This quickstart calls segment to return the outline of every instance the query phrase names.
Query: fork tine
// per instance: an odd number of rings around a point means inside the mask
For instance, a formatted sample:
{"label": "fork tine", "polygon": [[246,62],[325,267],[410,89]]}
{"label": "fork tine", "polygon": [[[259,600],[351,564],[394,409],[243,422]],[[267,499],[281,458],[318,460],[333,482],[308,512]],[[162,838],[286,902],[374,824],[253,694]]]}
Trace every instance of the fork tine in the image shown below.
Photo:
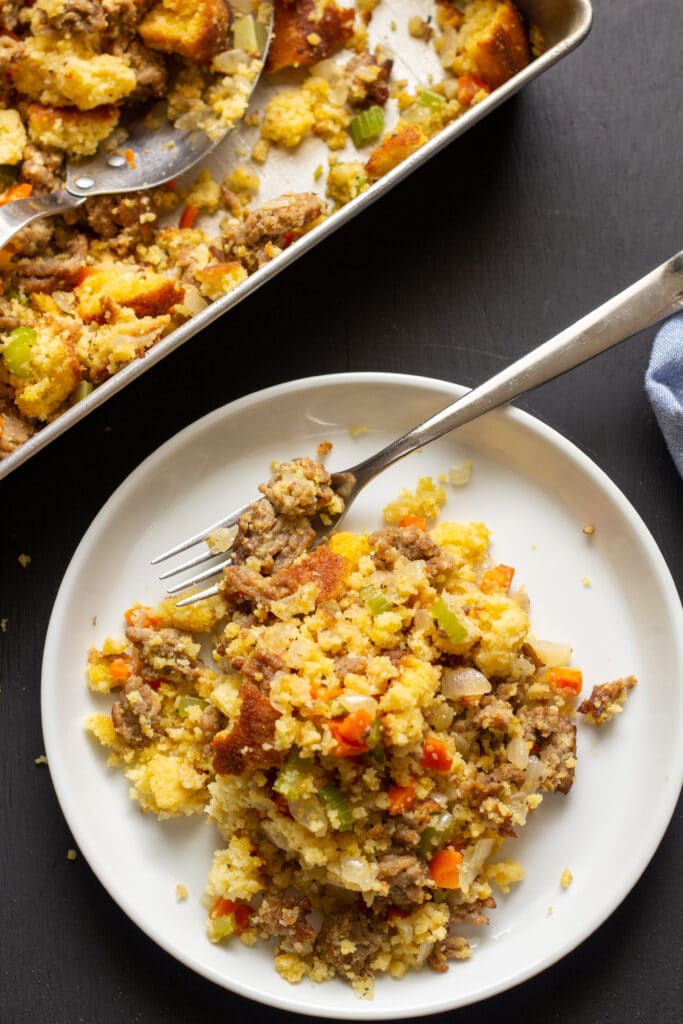
{"label": "fork tine", "polygon": [[200,554],[182,563],[176,567],[167,570],[159,576],[159,580],[164,580],[179,573],[190,569],[222,554],[226,552],[213,552],[209,551]]}
{"label": "fork tine", "polygon": [[179,553],[196,544],[206,540],[207,536],[217,529],[223,527],[231,527],[236,525],[241,515],[249,508],[251,503],[247,503],[229,516],[218,521],[181,542],[164,552],[156,556],[152,559],[150,564],[155,565]]}
{"label": "fork tine", "polygon": [[231,564],[232,558],[230,557],[221,562],[203,571],[188,579],[179,582],[168,588],[167,593],[171,595],[178,593],[197,583],[201,582],[219,573],[225,567]]}
{"label": "fork tine", "polygon": [[215,595],[218,594],[218,584],[190,596],[176,603],[177,608],[183,607]]}

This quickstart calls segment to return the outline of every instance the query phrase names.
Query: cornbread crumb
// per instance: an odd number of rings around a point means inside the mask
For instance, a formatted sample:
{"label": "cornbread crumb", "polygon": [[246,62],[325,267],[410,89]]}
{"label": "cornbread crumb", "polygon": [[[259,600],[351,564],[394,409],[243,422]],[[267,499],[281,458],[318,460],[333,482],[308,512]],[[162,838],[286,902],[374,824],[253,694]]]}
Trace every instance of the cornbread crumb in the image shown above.
{"label": "cornbread crumb", "polygon": [[72,848],[67,850],[67,859],[70,861],[75,861],[78,855],[76,849]]}
{"label": "cornbread crumb", "polygon": [[18,562],[22,568],[26,568],[31,562],[31,556],[22,552],[18,557]]}
{"label": "cornbread crumb", "polygon": [[585,535],[590,536],[594,535],[595,531],[595,527],[591,523],[584,526],[582,531]]}
{"label": "cornbread crumb", "polygon": [[328,441],[321,441],[317,447],[317,453],[320,458],[325,457],[332,450],[333,446],[332,442]]}
{"label": "cornbread crumb", "polygon": [[349,435],[353,438],[357,438],[365,433],[369,430],[369,426],[366,424],[349,424],[348,429]]}
{"label": "cornbread crumb", "polygon": [[0,164],[13,166],[21,162],[23,158],[23,151],[29,141],[18,110],[8,109],[0,111]]}
{"label": "cornbread crumb", "polygon": [[573,876],[569,868],[565,867],[561,875],[560,881],[562,888],[566,890],[573,881]]}
{"label": "cornbread crumb", "polygon": [[586,588],[590,588],[592,586],[592,582],[589,578],[584,576],[581,580],[582,585]]}
{"label": "cornbread crumb", "polygon": [[0,629],[4,634],[7,630],[8,618],[4,617],[0,619]]}
{"label": "cornbread crumb", "polygon": [[183,902],[187,899],[188,895],[188,890],[186,886],[182,883],[177,883],[175,889],[175,894],[176,902]]}
{"label": "cornbread crumb", "polygon": [[41,754],[33,760],[36,765],[48,765],[48,760],[46,754]]}

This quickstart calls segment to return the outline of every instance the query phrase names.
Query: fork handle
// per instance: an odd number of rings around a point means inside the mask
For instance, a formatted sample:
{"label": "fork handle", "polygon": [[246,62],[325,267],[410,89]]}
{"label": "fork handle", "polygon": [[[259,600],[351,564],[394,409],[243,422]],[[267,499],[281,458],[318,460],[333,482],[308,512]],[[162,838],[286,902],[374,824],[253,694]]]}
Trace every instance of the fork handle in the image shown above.
{"label": "fork handle", "polygon": [[351,470],[358,486],[362,487],[380,471],[414,451],[490,411],[510,402],[531,390],[559,376],[683,308],[683,250],[676,255],[578,321],[498,373]]}
{"label": "fork handle", "polygon": [[0,250],[4,247],[16,233],[29,224],[38,219],[57,214],[80,206],[86,201],[85,197],[76,196],[64,189],[51,193],[37,195],[15,200],[0,208]]}

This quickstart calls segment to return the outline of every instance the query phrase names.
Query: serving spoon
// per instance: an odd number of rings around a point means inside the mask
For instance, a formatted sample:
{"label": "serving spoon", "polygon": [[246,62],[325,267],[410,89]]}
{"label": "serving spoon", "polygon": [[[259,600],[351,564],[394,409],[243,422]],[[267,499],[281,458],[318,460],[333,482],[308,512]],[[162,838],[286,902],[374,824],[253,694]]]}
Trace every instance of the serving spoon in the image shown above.
{"label": "serving spoon", "polygon": [[[0,250],[4,247],[18,231],[38,219],[58,214],[82,206],[89,197],[135,192],[161,185],[182,175],[215,149],[234,128],[235,123],[226,126],[225,132],[213,140],[203,130],[183,131],[170,124],[164,113],[146,108],[128,113],[121,122],[127,134],[121,148],[113,151],[104,149],[102,144],[94,157],[68,164],[64,187],[54,192],[15,200],[0,208]],[[256,23],[255,50],[248,55],[259,58],[260,66],[245,97],[245,111],[260,76],[272,32],[273,6],[261,5]],[[234,16],[230,28],[230,38],[234,40]]]}

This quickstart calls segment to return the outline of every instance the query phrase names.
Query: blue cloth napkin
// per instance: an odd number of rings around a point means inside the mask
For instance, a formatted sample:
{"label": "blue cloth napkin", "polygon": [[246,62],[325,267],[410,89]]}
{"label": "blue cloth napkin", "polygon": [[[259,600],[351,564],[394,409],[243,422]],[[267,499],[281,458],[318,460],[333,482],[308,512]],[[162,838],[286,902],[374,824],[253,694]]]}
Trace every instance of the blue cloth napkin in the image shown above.
{"label": "blue cloth napkin", "polygon": [[646,390],[670,452],[679,472],[683,477],[683,311],[666,321],[656,335],[645,379]]}

